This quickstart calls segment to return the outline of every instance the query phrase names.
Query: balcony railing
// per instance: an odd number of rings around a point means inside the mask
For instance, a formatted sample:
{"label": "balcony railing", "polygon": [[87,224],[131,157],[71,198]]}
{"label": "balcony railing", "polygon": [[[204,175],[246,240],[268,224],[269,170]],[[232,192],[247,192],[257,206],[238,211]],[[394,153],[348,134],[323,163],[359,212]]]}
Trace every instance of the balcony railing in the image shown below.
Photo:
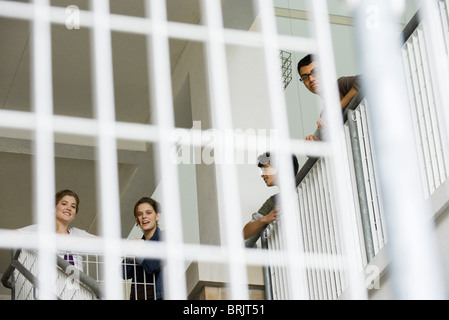
{"label": "balcony railing", "polygon": [[[339,224],[326,158],[308,160],[296,178],[299,207],[299,223],[302,236],[300,247],[304,249],[305,265],[305,284],[309,299],[338,299],[348,285],[348,280],[339,264],[342,248]],[[403,31],[404,41],[402,53],[412,116],[425,199],[431,197],[447,178],[448,170],[448,150],[441,129],[441,112],[437,106],[429,59],[426,31],[418,12]],[[388,241],[379,188],[376,182],[376,166],[371,145],[369,121],[366,111],[370,106],[360,91],[347,108],[343,137],[347,144],[345,176],[351,181],[352,190],[347,190],[351,199],[351,212],[346,212],[358,233],[359,258],[358,263],[360,270],[364,270],[368,264],[382,249]],[[266,273],[266,283],[270,284],[269,295],[276,299],[289,299],[289,278],[284,268],[273,262]],[[271,251],[285,249],[282,240],[282,223],[274,222],[266,229],[262,244]],[[449,21],[448,0],[439,1],[441,24],[445,38],[446,55],[449,51]],[[318,266],[312,260],[317,256],[324,256],[324,263]]]}
{"label": "balcony railing", "polygon": [[[54,281],[52,289],[56,298],[60,300],[95,300],[104,298],[104,285],[103,266],[104,260],[102,255],[87,253],[76,253],[82,257],[82,266],[76,267],[60,257],[57,257],[57,276]],[[39,299],[39,285],[38,256],[34,250],[23,249],[19,250],[12,250],[11,265],[5,272],[1,280],[4,286],[11,289],[11,296],[12,300],[34,300]],[[127,257],[127,259],[123,259],[123,270],[121,283],[123,288],[123,299],[142,300],[150,300],[156,298],[155,274],[149,275],[142,270],[133,257]],[[132,290],[133,285],[135,289]]]}

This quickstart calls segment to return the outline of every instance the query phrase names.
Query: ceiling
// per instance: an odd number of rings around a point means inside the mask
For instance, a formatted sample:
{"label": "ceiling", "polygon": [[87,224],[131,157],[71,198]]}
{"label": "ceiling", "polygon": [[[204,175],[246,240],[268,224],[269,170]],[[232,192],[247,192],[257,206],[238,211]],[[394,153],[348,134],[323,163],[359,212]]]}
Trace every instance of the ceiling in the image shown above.
{"label": "ceiling", "polygon": [[[52,25],[52,65],[54,114],[93,119],[92,65],[91,58],[90,29],[82,27],[78,30],[69,30],[63,25]],[[22,133],[12,133],[0,128],[0,229],[16,229],[33,223],[33,148],[31,140]],[[151,112],[146,45],[146,36],[126,33],[112,32],[112,47],[116,120],[137,123],[151,123]],[[57,137],[55,147],[55,190],[71,189],[79,194],[81,200],[79,213],[72,225],[86,230],[94,234],[99,234],[98,208],[106,199],[98,199],[96,195],[96,167],[94,146],[90,141],[81,143],[74,137]],[[30,22],[23,20],[0,18],[0,106],[1,110],[32,111],[30,65]],[[122,142],[118,155],[118,171],[120,193],[122,237],[126,237],[133,226],[133,216],[132,209],[136,200],[145,195],[151,196],[157,186],[153,165],[153,150],[150,144],[138,145]],[[198,0],[167,0],[168,20],[196,24],[200,18]],[[110,0],[111,13],[141,17],[144,11],[143,0]],[[183,97],[175,97],[176,120],[178,126],[191,128],[191,111],[185,101],[190,100],[188,86],[184,86]],[[172,70],[186,46],[186,41],[170,40],[170,58]],[[0,249],[0,274],[4,271],[9,260],[9,251]],[[53,6],[67,7],[74,4],[73,0],[51,0]],[[76,5],[83,10],[88,10],[88,0],[77,0]]]}

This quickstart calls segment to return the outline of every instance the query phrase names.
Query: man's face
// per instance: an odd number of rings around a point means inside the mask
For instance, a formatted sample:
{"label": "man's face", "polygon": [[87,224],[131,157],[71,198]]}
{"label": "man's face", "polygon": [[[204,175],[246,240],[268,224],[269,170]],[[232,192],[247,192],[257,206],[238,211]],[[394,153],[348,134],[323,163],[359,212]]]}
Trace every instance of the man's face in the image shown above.
{"label": "man's face", "polygon": [[268,187],[275,186],[276,184],[276,174],[277,170],[269,165],[271,164],[269,163],[268,163],[259,169],[261,169],[261,176]]}
{"label": "man's face", "polygon": [[317,73],[316,64],[313,60],[309,65],[301,67],[299,71],[300,71],[300,77],[302,81],[308,90],[315,94],[319,94],[319,82],[317,77]]}

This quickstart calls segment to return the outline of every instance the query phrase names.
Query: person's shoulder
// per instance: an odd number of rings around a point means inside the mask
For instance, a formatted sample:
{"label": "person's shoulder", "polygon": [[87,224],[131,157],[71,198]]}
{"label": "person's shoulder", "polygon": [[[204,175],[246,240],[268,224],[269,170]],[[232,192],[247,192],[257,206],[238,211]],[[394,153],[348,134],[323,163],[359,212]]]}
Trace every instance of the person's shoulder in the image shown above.
{"label": "person's shoulder", "polygon": [[96,237],[96,236],[82,229],[75,227],[68,228],[71,235],[80,236],[92,237]]}
{"label": "person's shoulder", "polygon": [[265,216],[266,215],[275,207],[277,203],[277,199],[278,193],[276,193],[268,198],[257,212]]}

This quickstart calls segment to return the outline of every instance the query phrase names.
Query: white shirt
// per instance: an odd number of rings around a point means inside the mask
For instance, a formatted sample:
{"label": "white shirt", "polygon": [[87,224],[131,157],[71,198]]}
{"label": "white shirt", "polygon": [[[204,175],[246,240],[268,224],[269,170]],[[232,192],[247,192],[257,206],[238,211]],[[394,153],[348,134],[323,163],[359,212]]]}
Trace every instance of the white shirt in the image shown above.
{"label": "white shirt", "polygon": [[[82,255],[78,253],[68,251],[66,252],[58,252],[58,256],[59,256],[64,259],[65,254],[66,255],[72,255],[74,264],[78,269],[82,271],[84,270],[83,265],[83,255]],[[97,237],[94,235],[89,233],[84,230],[74,227],[68,228],[69,236],[78,236],[93,237]],[[38,231],[38,224],[34,224],[32,225],[17,229],[19,232],[26,233],[34,233]]]}

